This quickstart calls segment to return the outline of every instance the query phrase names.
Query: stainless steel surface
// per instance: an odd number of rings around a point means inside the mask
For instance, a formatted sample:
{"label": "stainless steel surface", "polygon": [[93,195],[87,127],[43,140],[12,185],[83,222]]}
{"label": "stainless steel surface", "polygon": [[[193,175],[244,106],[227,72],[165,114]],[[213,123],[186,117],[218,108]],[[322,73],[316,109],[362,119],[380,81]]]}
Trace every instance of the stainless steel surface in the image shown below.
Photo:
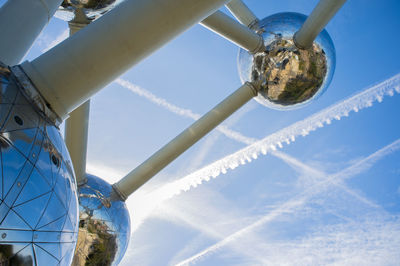
{"label": "stainless steel surface", "polygon": [[50,108],[46,101],[41,95],[36,88],[32,83],[29,78],[21,68],[19,65],[11,67],[11,70],[18,80],[18,81],[22,86],[20,87],[23,92],[28,99],[33,105],[36,109],[39,112],[47,118],[52,123],[58,126],[63,122],[54,111]]}
{"label": "stainless steel surface", "polygon": [[76,186],[71,161],[63,141],[57,128],[42,117],[23,94],[19,84],[14,76],[4,66],[0,66],[0,152],[1,166],[0,179],[0,265],[70,265],[75,247],[78,234],[78,208]]}
{"label": "stainless steel surface", "polygon": [[71,21],[74,17],[74,11],[77,9],[82,9],[84,13],[88,16],[89,19],[95,19],[99,17],[111,9],[124,0],[63,0],[62,4],[56,14],[56,17],[66,21]]}
{"label": "stainless steel surface", "polygon": [[80,215],[79,216],[79,236],[74,258],[72,265],[76,266],[81,265],[91,266],[100,265],[118,265],[124,254],[128,245],[130,234],[130,220],[128,211],[123,201],[110,201],[109,197],[112,190],[111,185],[96,176],[91,175],[87,175],[87,183],[78,187]]}
{"label": "stainless steel surface", "polygon": [[266,18],[259,22],[260,29],[263,31],[264,43],[266,48],[264,52],[257,53],[253,55],[244,50],[240,50],[238,59],[240,79],[243,81],[261,82],[262,85],[256,100],[261,103],[269,107],[282,110],[296,108],[308,103],[320,95],[328,86],[332,78],[335,66],[335,51],[333,43],[328,34],[325,30],[320,33],[313,44],[310,49],[301,49],[297,48],[293,41],[293,35],[301,26],[307,17],[297,13],[279,13]]}

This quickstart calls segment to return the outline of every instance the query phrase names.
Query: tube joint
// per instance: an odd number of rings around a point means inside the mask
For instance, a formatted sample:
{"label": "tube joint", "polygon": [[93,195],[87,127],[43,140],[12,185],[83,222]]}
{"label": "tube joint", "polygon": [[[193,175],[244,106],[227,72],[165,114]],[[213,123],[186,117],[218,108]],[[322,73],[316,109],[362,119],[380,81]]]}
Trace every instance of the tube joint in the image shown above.
{"label": "tube joint", "polygon": [[119,189],[118,184],[119,183],[116,183],[112,185],[112,189],[114,189],[111,191],[110,198],[111,201],[126,201],[128,197],[128,196]]}
{"label": "tube joint", "polygon": [[17,79],[19,84],[21,85],[22,91],[24,94],[41,114],[48,120],[53,124],[58,127],[62,121],[60,117],[51,109],[48,103],[42,96],[33,83],[27,75],[19,65],[11,67],[11,71]]}

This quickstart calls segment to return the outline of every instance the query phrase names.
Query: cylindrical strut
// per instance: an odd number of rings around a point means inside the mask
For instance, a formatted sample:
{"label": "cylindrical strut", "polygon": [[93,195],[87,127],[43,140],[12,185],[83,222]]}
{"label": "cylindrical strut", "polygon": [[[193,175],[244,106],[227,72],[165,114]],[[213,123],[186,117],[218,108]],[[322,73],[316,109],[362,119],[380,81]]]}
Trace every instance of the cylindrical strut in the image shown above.
{"label": "cylindrical strut", "polygon": [[[87,101],[70,113],[70,115],[65,122],[65,130],[64,139],[70,155],[74,168],[77,184],[79,185],[86,182],[86,160],[87,154],[88,132],[89,122],[90,104],[90,100]],[[90,21],[86,16],[82,9],[77,9],[75,12],[75,16],[73,20],[69,22],[70,36],[71,36],[88,25]]]}
{"label": "cylindrical strut", "polygon": [[231,0],[230,2],[226,4],[227,9],[234,15],[237,20],[247,27],[251,27],[257,23],[258,19],[250,9],[240,0]]}
{"label": "cylindrical strut", "polygon": [[62,0],[9,0],[0,8],[0,34],[1,38],[0,45],[0,61],[7,65],[12,66],[18,64],[28,51],[42,30],[48,22],[62,2]]}
{"label": "cylindrical strut", "polygon": [[69,113],[92,96],[99,90],[131,67],[182,32],[217,10],[226,0],[128,0],[123,2],[103,16],[44,54],[32,61],[23,63],[22,67],[45,99],[61,119],[65,119]]}
{"label": "cylindrical strut", "polygon": [[217,11],[199,23],[220,35],[225,38],[231,41],[251,53],[255,53],[260,51],[264,49],[264,44],[262,36],[256,33],[247,27],[239,23],[227,15],[220,11]]}
{"label": "cylindrical strut", "polygon": [[90,99],[70,113],[70,117],[65,121],[65,142],[69,152],[74,168],[76,179],[78,185],[84,183],[86,179],[86,161],[87,153],[88,131],[89,120],[90,106]]}
{"label": "cylindrical strut", "polygon": [[347,0],[320,0],[319,2],[302,26],[298,32],[294,35],[294,41],[297,47],[302,49],[306,49],[310,47],[315,39],[318,35],[332,18]]}
{"label": "cylindrical strut", "polygon": [[257,90],[253,84],[247,82],[198,120],[167,144],[118,182],[113,185],[115,191],[124,201],[131,194],[175,159],[208,133],[255,96],[257,95]]}

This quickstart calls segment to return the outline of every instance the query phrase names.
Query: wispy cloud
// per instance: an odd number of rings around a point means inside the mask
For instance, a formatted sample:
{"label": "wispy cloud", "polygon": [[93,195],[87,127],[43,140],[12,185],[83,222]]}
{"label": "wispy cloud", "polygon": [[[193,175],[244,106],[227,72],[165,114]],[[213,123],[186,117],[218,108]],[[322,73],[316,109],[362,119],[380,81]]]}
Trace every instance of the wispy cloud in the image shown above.
{"label": "wispy cloud", "polygon": [[315,233],[302,238],[291,241],[271,241],[266,249],[264,254],[269,260],[268,265],[292,265],[295,260],[297,265],[396,265],[400,259],[400,254],[397,249],[400,245],[400,217],[396,216],[392,217],[379,217],[365,216],[362,220],[337,224],[328,226],[321,226],[315,229]]}
{"label": "wispy cloud", "polygon": [[388,145],[340,172],[329,176],[325,179],[311,186],[302,193],[279,206],[255,222],[241,229],[220,241],[189,258],[180,262],[176,265],[188,265],[216,251],[222,247],[236,241],[245,235],[270,222],[283,214],[294,212],[300,208],[312,197],[324,191],[332,185],[330,184],[336,184],[369,169],[378,161],[384,157],[400,149],[400,139],[399,139]]}
{"label": "wispy cloud", "polygon": [[57,44],[61,43],[61,42],[69,37],[69,29],[67,29],[65,30],[53,40],[50,42],[49,43],[47,42],[44,49],[42,49],[43,54],[45,52],[46,52],[57,45]]}
{"label": "wispy cloud", "polygon": [[[245,225],[254,218],[243,215],[243,210],[239,208],[229,200],[217,192],[203,187],[201,192],[188,195],[184,198],[177,199],[162,206],[157,212],[162,212],[161,214],[163,219],[169,219],[174,222],[185,226],[189,226],[194,229],[200,231],[203,238],[216,240],[228,235]],[[266,263],[263,257],[258,255],[261,249],[263,240],[260,236],[254,235],[252,238],[253,243],[260,243],[257,248],[249,249],[246,247],[247,243],[238,243],[233,248],[237,254],[241,254],[252,259],[253,263],[262,264]],[[173,264],[183,257],[193,253],[197,249],[197,245],[193,245],[175,255],[169,264]]]}

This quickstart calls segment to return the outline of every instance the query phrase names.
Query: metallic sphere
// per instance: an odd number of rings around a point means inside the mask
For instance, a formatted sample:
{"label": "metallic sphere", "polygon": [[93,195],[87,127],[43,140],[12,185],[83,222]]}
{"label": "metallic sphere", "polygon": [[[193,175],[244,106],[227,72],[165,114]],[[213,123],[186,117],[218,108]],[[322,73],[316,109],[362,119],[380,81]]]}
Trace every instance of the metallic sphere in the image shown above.
{"label": "metallic sphere", "polygon": [[70,265],[74,254],[78,232],[78,206],[76,185],[70,158],[66,147],[58,129],[41,116],[31,104],[24,95],[21,84],[6,67],[0,64],[0,162],[1,166],[0,179],[0,265],[36,265],[40,266],[57,265]]}
{"label": "metallic sphere", "polygon": [[56,17],[68,21],[72,20],[74,17],[74,13],[75,9],[82,9],[86,15],[90,19],[95,19],[99,17],[105,13],[110,10],[118,4],[124,0],[63,0],[62,4],[56,14]]}
{"label": "metallic sphere", "polygon": [[66,8],[71,6],[75,8],[83,8],[93,10],[93,11],[98,10],[104,9],[115,3],[116,0],[64,0],[61,5],[62,7]]}
{"label": "metallic sphere", "polygon": [[262,52],[251,54],[245,50],[241,49],[239,53],[239,71],[242,82],[249,81],[256,82],[261,85],[259,94],[256,98],[257,101],[271,108],[284,110],[300,107],[314,99],[325,91],[331,80],[335,66],[335,50],[331,39],[326,31],[322,31],[309,49],[299,49],[295,44],[293,40],[293,36],[300,28],[306,19],[306,16],[296,13],[279,13],[266,18],[259,22],[259,30],[263,37],[266,49]]}
{"label": "metallic sphere", "polygon": [[78,186],[79,204],[80,211],[79,216],[79,232],[78,241],[72,265],[84,265],[88,266],[103,265],[118,265],[125,253],[128,245],[130,234],[130,221],[129,214],[124,201],[110,201],[109,197],[112,190],[112,186],[103,180],[93,175],[87,175],[87,183]]}

